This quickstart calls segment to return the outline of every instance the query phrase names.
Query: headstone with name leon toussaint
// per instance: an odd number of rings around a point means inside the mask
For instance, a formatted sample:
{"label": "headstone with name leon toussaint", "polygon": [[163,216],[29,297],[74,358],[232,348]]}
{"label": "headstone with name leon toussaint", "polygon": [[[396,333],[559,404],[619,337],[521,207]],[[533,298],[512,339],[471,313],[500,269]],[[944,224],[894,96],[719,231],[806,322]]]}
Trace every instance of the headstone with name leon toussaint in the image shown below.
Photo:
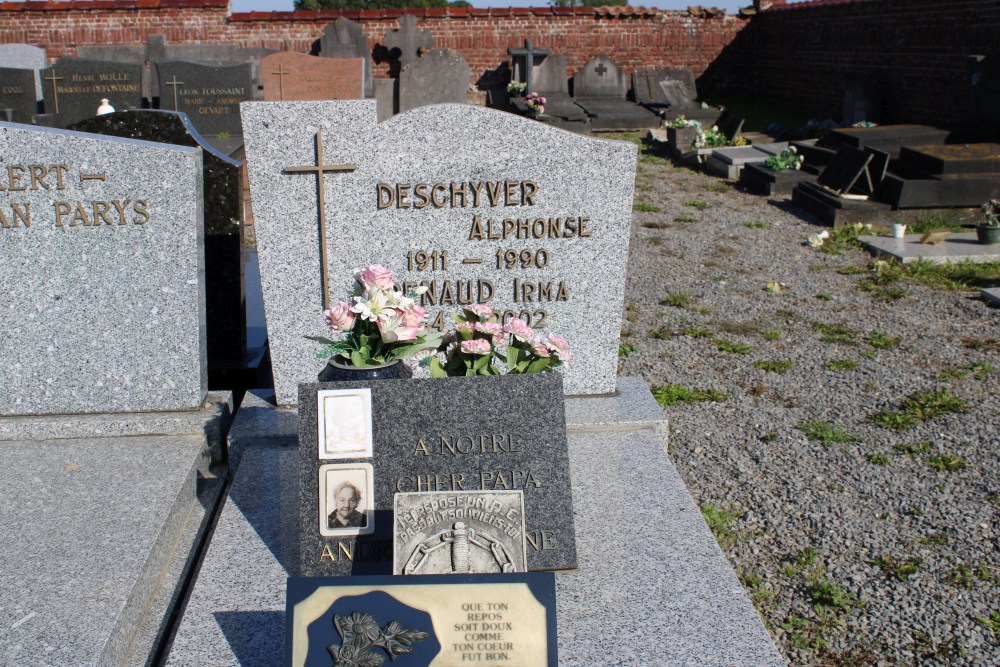
{"label": "headstone with name leon toussaint", "polygon": [[0,110],[10,109],[10,121],[21,123],[30,123],[33,117],[38,111],[35,88],[35,72],[28,69],[15,69],[0,67]]}
{"label": "headstone with name leon toussaint", "polygon": [[434,326],[450,325],[452,315],[471,302],[487,303],[505,318],[520,317],[544,334],[552,331],[566,338],[575,354],[564,378],[568,395],[614,392],[636,153],[633,143],[579,137],[512,114],[469,105],[424,106],[377,125],[374,100],[334,102],[258,102],[242,104],[248,166],[277,399],[281,405],[295,403],[299,380],[316,376],[326,363],[315,358],[316,344],[306,336],[329,336],[321,311],[345,296],[355,269],[371,263],[387,266],[408,288],[428,287],[421,299]]}
{"label": "headstone with name leon toussaint", "polygon": [[403,68],[398,79],[399,91],[399,113],[421,106],[442,103],[465,103],[470,79],[470,67],[458,52],[450,49],[431,49],[419,59]]}
{"label": "headstone with name leon toussaint", "polygon": [[108,99],[114,108],[119,110],[142,108],[142,66],[134,63],[94,60],[78,58],[62,58],[57,63],[41,72],[44,97],[45,114],[51,117],[53,125],[65,127],[95,115],[102,99]]}
{"label": "headstone with name leon toussaint", "polygon": [[4,165],[0,177],[0,278],[7,287],[6,308],[0,309],[0,326],[8,346],[18,354],[0,366],[0,415],[135,412],[199,408],[206,394],[201,185],[201,150],[12,124],[0,124],[0,151]]}
{"label": "headstone with name leon toussaint", "polygon": [[242,276],[240,218],[240,164],[217,151],[203,139],[185,115],[177,112],[150,110],[132,110],[107,114],[83,121],[72,126],[73,130],[184,146],[201,147],[203,151],[203,179],[205,243],[205,274],[207,317],[207,345],[209,381],[213,387],[222,386],[218,381],[222,368],[228,368],[243,357],[246,334],[245,294]]}
{"label": "headstone with name leon toussaint", "polygon": [[[524,530],[508,525],[521,520],[515,507],[505,504],[502,512],[495,511],[496,499],[463,504],[463,513],[475,531],[492,522],[487,537],[523,538],[527,543],[527,569],[532,570],[576,568],[575,536],[561,375],[554,373],[492,377],[302,384],[299,389],[300,575],[392,574],[393,570],[394,494],[401,493],[485,491],[522,491]],[[518,566],[509,541],[506,554],[493,561],[497,571]],[[412,563],[416,571],[437,566],[437,555],[428,564]],[[486,560],[477,553],[472,556],[485,568]],[[434,533],[456,530],[453,524]]]}
{"label": "headstone with name leon toussaint", "polygon": [[34,72],[34,88],[37,102],[42,100],[42,89],[40,71],[48,65],[46,50],[38,47],[26,44],[0,44],[0,63],[4,67],[18,69],[28,69]]}
{"label": "headstone with name leon toussaint", "polygon": [[363,74],[364,60],[360,58],[331,59],[292,53],[277,53],[262,59],[261,64],[265,100],[310,100],[363,99]]}
{"label": "headstone with name leon toussaint", "polygon": [[207,136],[230,135],[239,135],[241,131],[239,108],[240,103],[253,98],[251,70],[250,64],[226,66],[211,66],[182,61],[156,62],[160,85],[160,108],[186,113],[200,133]]}

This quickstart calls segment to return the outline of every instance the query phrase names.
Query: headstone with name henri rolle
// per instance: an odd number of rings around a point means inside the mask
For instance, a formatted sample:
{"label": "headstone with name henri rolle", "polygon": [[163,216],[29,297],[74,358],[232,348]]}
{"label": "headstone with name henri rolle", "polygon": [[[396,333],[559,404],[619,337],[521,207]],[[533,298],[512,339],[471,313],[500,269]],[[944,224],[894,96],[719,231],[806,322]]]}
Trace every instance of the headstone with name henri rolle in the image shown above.
{"label": "headstone with name henri rolle", "polygon": [[265,100],[307,100],[360,99],[364,97],[363,90],[364,60],[360,58],[320,58],[292,53],[278,53],[262,58],[261,65]]}
{"label": "headstone with name henri rolle", "polygon": [[112,106],[120,110],[143,107],[142,86],[142,65],[135,63],[69,58],[63,58],[41,72],[46,120],[45,124],[65,127],[95,115],[102,99],[108,99]]}
{"label": "headstone with name henri rolle", "polygon": [[183,61],[156,62],[160,85],[160,109],[185,112],[200,133],[207,136],[230,135],[240,135],[239,103],[253,98],[251,67],[249,63],[227,66],[213,66]]}
{"label": "headstone with name henri rolle", "polygon": [[[315,359],[316,343],[305,337],[328,335],[321,314],[331,303],[329,289],[366,264],[382,264],[409,287],[427,287],[420,299],[436,329],[445,328],[458,308],[475,303],[488,304],[507,321],[518,316],[543,333],[554,330],[567,339],[575,357],[564,375],[567,395],[613,393],[616,383],[618,327],[624,291],[636,149],[631,143],[581,137],[508,113],[467,105],[434,105],[399,114],[391,123],[376,124],[375,101],[243,103],[244,133],[277,400],[281,404],[294,404],[299,380],[317,375],[324,363]],[[532,150],[496,150],[514,140]],[[594,323],[595,312],[603,313],[601,327]]]}
{"label": "headstone with name henri rolle", "polygon": [[20,123],[30,123],[32,119],[38,112],[38,104],[36,100],[35,83],[35,73],[31,70],[0,67],[0,113],[7,109],[10,113],[9,121]]}

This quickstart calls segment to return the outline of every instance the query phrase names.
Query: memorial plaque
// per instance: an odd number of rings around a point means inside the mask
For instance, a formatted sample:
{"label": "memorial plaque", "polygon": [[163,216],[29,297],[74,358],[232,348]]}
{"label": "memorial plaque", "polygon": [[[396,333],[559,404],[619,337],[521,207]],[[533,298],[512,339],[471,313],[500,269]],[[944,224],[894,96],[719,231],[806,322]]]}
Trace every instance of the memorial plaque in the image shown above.
{"label": "memorial plaque", "polygon": [[567,339],[575,355],[564,377],[567,394],[598,394],[614,392],[636,160],[635,144],[579,136],[504,112],[467,105],[438,105],[417,108],[378,125],[374,100],[336,102],[250,102],[242,104],[248,165],[277,400],[282,404],[294,404],[299,380],[316,376],[324,362],[315,359],[316,344],[306,337],[329,335],[321,311],[341,294],[324,291],[324,275],[333,286],[349,284],[355,268],[373,263],[382,264],[409,287],[428,286],[422,301],[436,327],[446,326],[464,304],[487,303],[509,320],[517,315],[544,333],[552,331]]}
{"label": "memorial plaque", "polygon": [[142,92],[142,66],[134,63],[94,60],[68,57],[61,59],[54,65],[41,71],[45,113],[53,116],[57,125],[64,127],[94,116],[103,99],[107,99],[117,111],[143,107]]}
{"label": "memorial plaque", "polygon": [[230,66],[212,66],[183,61],[166,61],[156,63],[160,88],[160,108],[186,113],[200,133],[211,136],[240,134],[242,130],[240,122],[239,103],[253,98],[252,72],[250,63]]}
{"label": "memorial plaque", "polygon": [[[300,575],[392,574],[395,493],[486,491],[523,491],[524,534],[528,570],[563,569],[577,567],[561,376],[557,374],[301,384],[299,397],[300,500]],[[487,514],[481,508],[467,514],[481,523],[469,524],[478,531],[486,519],[497,523],[493,504]],[[505,522],[503,532],[494,526],[486,531],[495,537],[505,531],[517,517],[505,518],[511,507],[504,505],[501,518]],[[372,445],[368,455],[365,443],[370,432]]]}
{"label": "memorial plaque", "polygon": [[525,568],[525,529],[522,491],[452,491],[445,492],[396,493],[394,509],[394,574],[413,575],[524,572]]}
{"label": "memorial plaque", "polygon": [[0,122],[0,280],[5,286],[5,307],[0,310],[0,326],[8,350],[15,351],[0,368],[0,414],[11,415],[179,410],[199,408],[205,396],[205,300],[203,274],[202,150]]}
{"label": "memorial plaque", "polygon": [[279,53],[264,58],[261,63],[265,100],[313,100],[358,99],[363,98],[363,74],[364,60],[360,58],[321,58],[291,53]]}
{"label": "memorial plaque", "polygon": [[288,578],[285,619],[285,664],[297,667],[340,665],[383,665],[387,658],[402,665],[453,667],[472,664],[518,667],[556,667],[558,663],[555,585],[553,573],[516,573],[512,574],[356,577]]}
{"label": "memorial plaque", "polygon": [[0,109],[11,109],[11,121],[21,123],[30,123],[33,117],[38,111],[35,88],[35,74],[32,70],[4,68],[0,66]]}

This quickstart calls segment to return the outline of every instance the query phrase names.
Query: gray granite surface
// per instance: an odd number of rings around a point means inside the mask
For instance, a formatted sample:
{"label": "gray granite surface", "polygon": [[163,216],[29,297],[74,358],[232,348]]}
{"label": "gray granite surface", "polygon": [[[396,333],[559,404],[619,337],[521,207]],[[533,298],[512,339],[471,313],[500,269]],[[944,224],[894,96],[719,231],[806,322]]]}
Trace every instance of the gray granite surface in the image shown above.
{"label": "gray granite surface", "polygon": [[0,643],[0,665],[119,665],[134,642],[144,645],[148,654],[155,634],[147,628],[166,612],[168,604],[149,605],[161,590],[173,590],[180,573],[172,554],[186,562],[193,537],[187,522],[198,521],[201,510],[195,498],[197,469],[204,464],[202,436],[93,438],[39,442],[7,442],[0,446],[0,507],[4,507],[0,529]]}
{"label": "gray granite surface", "polygon": [[[616,432],[601,428],[570,430],[569,447],[576,513],[579,569],[556,573],[560,665],[659,665],[702,667],[779,667],[784,663],[666,453],[665,428],[622,423]],[[281,532],[282,518],[296,515],[296,453],[288,448],[268,446],[247,449],[165,664],[170,665],[213,664],[272,665],[282,661],[285,579],[295,571],[295,552],[285,544],[295,538]],[[630,408],[604,409],[606,415],[626,415]],[[234,553],[240,554],[241,568],[231,566]]]}
{"label": "gray granite surface", "polygon": [[[566,569],[576,566],[573,502],[567,453],[561,375],[554,373],[493,377],[395,380],[302,384],[299,395],[299,439],[302,509],[300,516],[302,554],[300,574],[304,576],[364,574],[392,574],[392,518],[394,492],[469,490],[524,490],[528,570]],[[370,463],[373,467],[374,507],[372,535],[321,537],[319,517],[330,513],[319,508],[319,467],[327,463]],[[317,390],[322,389],[371,388],[373,456],[320,461],[317,431]],[[325,558],[325,546],[337,554],[342,543],[349,551],[372,555],[353,561]],[[444,438],[455,450],[442,443]]]}
{"label": "gray granite surface", "polygon": [[968,261],[979,263],[1000,261],[1000,244],[984,245],[977,242],[976,232],[964,232],[950,235],[946,241],[936,244],[920,244],[921,234],[907,234],[904,239],[896,239],[890,236],[863,236],[858,239],[872,254],[883,254],[905,263],[924,260],[936,263],[946,263]]}
{"label": "gray granite surface", "polygon": [[[21,171],[16,182],[27,190],[10,191],[6,169],[0,194],[0,209],[10,220],[11,228],[0,228],[0,281],[7,286],[0,322],[6,348],[17,353],[0,367],[0,415],[161,411],[200,408],[206,393],[205,313],[201,150],[0,122],[0,153],[7,165],[38,165],[35,183]],[[14,217],[15,204],[30,212],[30,227]]]}
{"label": "gray granite surface", "polygon": [[35,97],[38,102],[42,99],[42,91],[40,71],[48,65],[46,50],[38,47],[26,44],[0,44],[0,62],[5,67],[21,69],[29,69],[34,71],[35,89]]}
{"label": "gray granite surface", "polygon": [[[566,375],[565,391],[571,395],[613,392],[631,212],[636,145],[579,136],[504,112],[468,105],[437,105],[421,107],[376,125],[375,101],[243,103],[242,108],[252,198],[277,398],[280,404],[295,403],[297,383],[312,380],[324,364],[315,358],[316,344],[306,337],[329,335],[322,317],[323,293],[315,174],[282,172],[286,167],[316,165],[315,136],[321,132],[326,165],[355,164],[357,171],[325,174],[325,218],[331,302],[345,297],[351,285],[353,270],[369,263],[382,263],[407,284],[433,280],[439,297],[446,283],[455,289],[489,279],[495,290],[489,305],[530,316],[536,325],[547,310],[543,329],[565,336],[576,355]],[[489,205],[485,191],[479,207],[378,208],[377,185],[494,182],[536,182],[533,205]],[[469,239],[477,215],[485,232],[491,219],[495,234],[506,219],[588,218],[586,237],[526,239]],[[496,269],[498,250],[546,249],[546,268]],[[514,301],[514,279],[529,283],[552,283],[554,296],[564,281],[568,300]],[[409,270],[408,253],[421,250],[449,252],[448,270]],[[457,304],[428,308],[431,314],[457,312]],[[465,259],[482,261],[478,264],[462,264]]]}
{"label": "gray granite surface", "polygon": [[763,162],[771,155],[755,146],[742,146],[740,147],[733,147],[717,148],[712,151],[712,157],[716,157],[725,163],[735,165],[743,165],[751,163]]}
{"label": "gray granite surface", "polygon": [[430,50],[415,61],[404,67],[399,76],[398,113],[422,106],[443,103],[465,103],[470,79],[470,67],[463,57],[456,50],[440,48]]}
{"label": "gray granite surface", "polygon": [[985,288],[981,290],[981,296],[983,300],[995,306],[1000,306],[1000,287],[996,288]]}

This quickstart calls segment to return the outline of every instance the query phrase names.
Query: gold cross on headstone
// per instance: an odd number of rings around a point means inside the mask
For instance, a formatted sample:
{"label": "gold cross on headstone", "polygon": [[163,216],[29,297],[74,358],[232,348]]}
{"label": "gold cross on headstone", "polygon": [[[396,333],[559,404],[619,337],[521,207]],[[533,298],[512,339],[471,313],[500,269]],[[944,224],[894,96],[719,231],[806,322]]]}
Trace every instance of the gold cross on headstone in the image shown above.
{"label": "gold cross on headstone", "polygon": [[279,65],[279,70],[270,74],[278,76],[279,80],[279,100],[283,100],[283,76],[287,75],[291,75],[293,73],[284,71],[283,67]]}
{"label": "gold cross on headstone", "polygon": [[48,81],[51,81],[53,89],[54,112],[57,116],[59,114],[58,93],[56,81],[63,80],[63,77],[57,77],[54,67],[50,71],[50,75],[44,78]]}
{"label": "gold cross on headstone", "polygon": [[324,177],[326,173],[353,172],[358,168],[356,164],[328,165],[323,164],[322,132],[317,132],[315,139],[316,166],[293,166],[284,168],[283,173],[287,174],[304,173],[315,173],[317,178],[320,248],[320,259],[322,271],[323,306],[324,310],[330,309],[330,300],[329,295],[325,209],[325,181]]}
{"label": "gold cross on headstone", "polygon": [[178,105],[178,86],[184,85],[184,82],[180,82],[176,81],[176,73],[172,77],[172,81],[166,82],[165,81],[165,85],[173,86],[173,94],[174,110],[177,111],[179,110]]}

